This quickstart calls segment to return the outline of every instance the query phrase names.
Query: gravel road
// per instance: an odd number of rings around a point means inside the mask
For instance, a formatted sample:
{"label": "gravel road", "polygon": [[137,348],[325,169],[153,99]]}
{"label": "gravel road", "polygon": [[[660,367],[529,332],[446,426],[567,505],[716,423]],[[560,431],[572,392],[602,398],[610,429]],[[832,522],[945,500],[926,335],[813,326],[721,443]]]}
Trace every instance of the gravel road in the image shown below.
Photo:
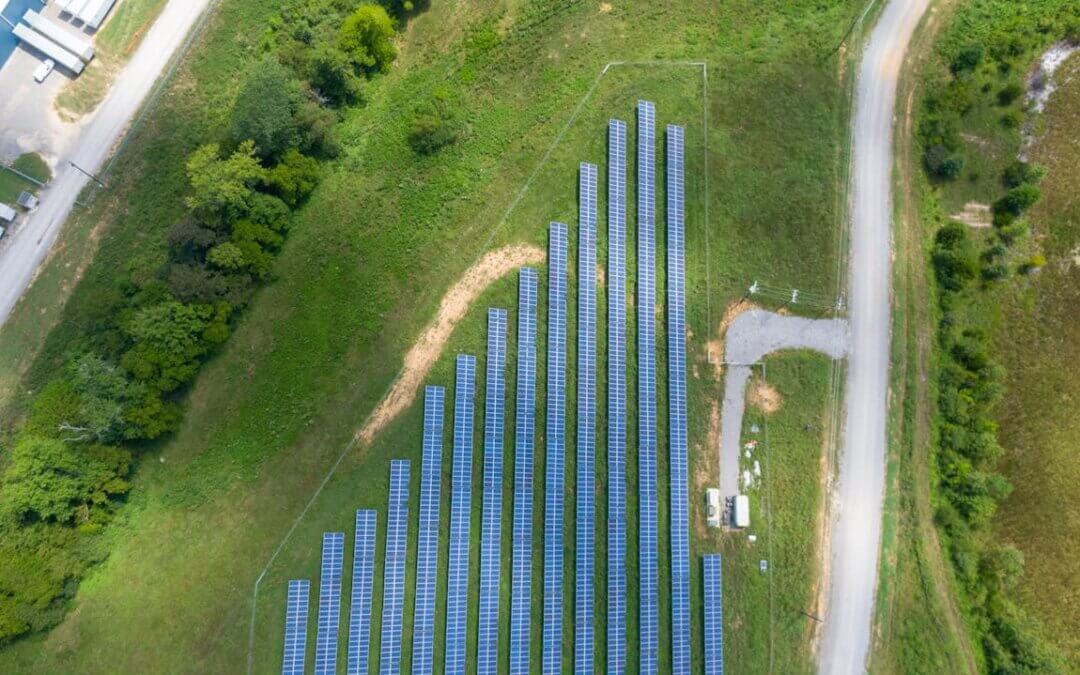
{"label": "gravel road", "polygon": [[210,0],[170,0],[132,58],[116,79],[108,96],[82,129],[68,156],[62,158],[55,179],[40,195],[41,205],[19,222],[6,246],[0,249],[0,327],[5,322],[53,245],[79,194],[89,179],[68,165],[70,160],[90,172],[97,172],[108,158],[174,53],[208,5]]}
{"label": "gravel road", "polygon": [[849,341],[847,321],[839,319],[812,319],[778,314],[763,310],[751,310],[741,314],[732,321],[725,334],[725,391],[723,403],[720,446],[720,489],[722,498],[733,497],[739,493],[739,471],[740,437],[746,399],[745,388],[751,373],[751,365],[773,352],[789,349],[809,349],[823,353],[834,359],[841,359],[846,355]]}
{"label": "gravel road", "polygon": [[833,675],[860,673],[866,671],[876,587],[886,456],[886,408],[890,351],[891,213],[892,132],[898,79],[907,45],[930,0],[890,0],[876,24],[863,55],[858,78],[852,140],[852,217],[849,288],[848,292],[852,341],[846,385],[844,434],[837,490],[834,494],[829,588],[818,672]]}

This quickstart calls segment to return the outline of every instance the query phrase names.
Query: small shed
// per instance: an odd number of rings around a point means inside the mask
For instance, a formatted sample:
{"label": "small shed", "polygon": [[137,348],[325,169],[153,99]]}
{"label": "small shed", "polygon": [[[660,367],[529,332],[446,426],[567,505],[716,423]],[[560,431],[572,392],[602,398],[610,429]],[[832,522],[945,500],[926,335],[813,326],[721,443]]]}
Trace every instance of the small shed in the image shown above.
{"label": "small shed", "polygon": [[6,204],[0,203],[0,221],[9,223],[13,222],[17,214],[13,208]]}
{"label": "small shed", "polygon": [[27,191],[22,191],[19,196],[17,202],[20,206],[28,210],[34,209],[39,203],[38,197]]}

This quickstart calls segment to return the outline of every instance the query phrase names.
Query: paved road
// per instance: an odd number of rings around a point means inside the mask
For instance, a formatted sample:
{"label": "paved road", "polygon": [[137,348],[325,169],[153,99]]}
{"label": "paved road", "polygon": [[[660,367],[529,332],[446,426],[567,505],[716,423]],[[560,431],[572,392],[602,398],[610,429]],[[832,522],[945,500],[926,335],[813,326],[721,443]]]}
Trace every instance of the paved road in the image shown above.
{"label": "paved road", "polygon": [[0,252],[0,327],[5,322],[56,239],[79,194],[89,179],[69,166],[69,160],[92,172],[96,172],[106,161],[175,51],[182,43],[197,19],[206,8],[210,0],[170,0],[128,64],[117,78],[109,95],[82,129],[68,156],[62,158],[55,179],[41,195],[41,206],[18,224],[12,238]]}
{"label": "paved road", "polygon": [[849,331],[846,321],[841,319],[813,319],[778,314],[768,311],[754,309],[743,313],[733,320],[725,333],[725,390],[721,418],[720,461],[720,489],[722,498],[733,497],[739,493],[739,465],[742,423],[746,404],[745,388],[751,373],[751,365],[773,352],[789,349],[809,349],[823,353],[834,359],[844,358],[848,351]]}
{"label": "paved road", "polygon": [[890,350],[891,214],[892,128],[898,78],[905,50],[929,0],[890,0],[874,29],[864,53],[858,79],[855,116],[853,121],[852,220],[849,290],[852,347],[846,384],[844,433],[838,485],[833,504],[829,593],[818,672],[834,675],[865,672],[876,589],[886,455],[886,407]]}

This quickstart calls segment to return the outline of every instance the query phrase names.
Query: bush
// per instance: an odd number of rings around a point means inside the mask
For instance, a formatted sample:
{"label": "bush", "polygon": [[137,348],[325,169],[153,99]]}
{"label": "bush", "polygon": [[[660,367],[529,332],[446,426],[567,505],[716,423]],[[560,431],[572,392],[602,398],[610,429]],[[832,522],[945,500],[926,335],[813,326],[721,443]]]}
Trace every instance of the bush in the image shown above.
{"label": "bush", "polygon": [[981,62],[984,55],[984,49],[981,43],[970,43],[961,49],[951,61],[950,68],[953,73],[957,75],[974,71]]}
{"label": "bush", "polygon": [[1002,182],[1005,187],[1010,189],[1015,188],[1027,183],[1034,185],[1039,184],[1045,176],[1047,172],[1046,167],[1021,161],[1015,161],[1008,166],[1004,171],[1002,177]]}
{"label": "bush", "polygon": [[408,135],[408,143],[415,152],[422,155],[430,155],[455,142],[458,136],[458,130],[456,121],[451,111],[446,95],[436,96],[434,101],[418,108],[413,114]]}
{"label": "bush", "polygon": [[1018,99],[1024,92],[1023,88],[1019,83],[1011,82],[1004,87],[998,92],[997,97],[998,104],[1002,106],[1006,106],[1010,105]]}
{"label": "bush", "polygon": [[1041,197],[1041,191],[1037,186],[1030,184],[1023,184],[1009,190],[1006,194],[994,204],[994,212],[1009,214],[1015,217],[1021,215],[1038,201]]}
{"label": "bush", "polygon": [[954,180],[961,175],[964,165],[964,157],[958,153],[950,153],[946,147],[939,144],[930,147],[924,155],[924,163],[929,173],[934,177],[945,180]]}
{"label": "bush", "polygon": [[352,63],[344,52],[331,45],[320,44],[316,49],[310,60],[309,82],[316,94],[324,100],[335,105],[350,104],[359,100],[361,93],[361,82],[354,72]]}

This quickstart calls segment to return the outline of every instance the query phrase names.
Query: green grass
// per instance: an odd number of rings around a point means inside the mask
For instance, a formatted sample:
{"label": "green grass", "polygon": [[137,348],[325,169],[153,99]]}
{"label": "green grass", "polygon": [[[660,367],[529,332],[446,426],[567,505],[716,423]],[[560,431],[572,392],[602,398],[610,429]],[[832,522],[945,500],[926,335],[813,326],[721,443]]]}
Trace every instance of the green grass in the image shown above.
{"label": "green grass", "polygon": [[[39,187],[33,182],[6,168],[0,166],[0,203],[4,203],[14,206],[21,192],[26,191],[36,194]],[[15,170],[40,182],[48,182],[51,178],[51,173],[47,165],[41,157],[35,153],[23,153],[11,165]]]}
{"label": "green grass", "polygon": [[[407,348],[433,314],[445,288],[487,247],[524,240],[543,244],[549,219],[576,221],[576,162],[605,160],[604,124],[611,114],[631,119],[637,97],[656,99],[659,120],[687,124],[687,268],[692,464],[709,461],[708,412],[722,390],[706,360],[705,343],[715,332],[722,308],[756,279],[828,295],[835,287],[840,209],[836,194],[845,161],[849,91],[830,52],[862,4],[842,1],[812,8],[736,1],[706,8],[693,3],[616,6],[609,14],[583,4],[548,13],[542,4],[471,3],[465,11],[440,4],[410,22],[398,67],[369,88],[367,106],[350,112],[341,129],[346,151],[303,210],[274,269],[274,281],[259,293],[230,342],[206,367],[189,395],[184,427],[173,439],[147,449],[121,522],[110,531],[114,553],[81,585],[74,614],[54,632],[15,644],[0,654],[0,670],[52,672],[165,672],[193,667],[201,672],[237,672],[246,664],[251,589],[260,570],[362,421],[385,392]],[[220,133],[240,70],[257,55],[258,36],[275,3],[226,0],[177,79],[113,170],[115,193],[106,195],[63,234],[65,246],[8,324],[0,342],[0,375],[10,420],[95,320],[95,299],[115,292],[117,282],[149,273],[164,256],[163,232],[182,211],[182,158],[199,143]],[[284,579],[314,571],[323,529],[351,530],[353,509],[371,505],[383,513],[389,457],[412,457],[415,490],[419,483],[419,405],[414,405],[370,446],[347,456],[275,562],[262,586],[256,616],[256,673],[278,666]],[[405,145],[406,113],[438,87],[448,88],[468,121],[464,139],[433,158],[415,158]],[[806,604],[806,569],[777,554],[778,608],[774,645],[779,662],[806,670],[805,623],[794,612]],[[507,208],[609,60],[707,60],[708,69],[709,164],[704,166],[701,72],[694,68],[615,67],[609,70],[505,222]],[[482,355],[484,307],[516,305],[514,278],[490,287],[459,327],[427,382],[450,386],[452,356],[461,349]],[[796,364],[776,375],[793,391],[772,432],[786,438],[784,417],[820,419],[820,364]],[[806,541],[782,536],[797,529],[811,497],[803,491],[788,509],[787,489],[776,492],[774,547],[793,556]],[[629,577],[636,575],[636,422],[631,416],[628,458]],[[604,561],[606,446],[601,432],[597,444],[599,562]],[[564,664],[571,656],[573,556],[566,556]],[[692,571],[695,627],[700,619],[700,572],[696,554],[717,548],[715,540],[695,538]],[[667,556],[667,457],[660,451],[660,550]],[[738,672],[760,672],[759,655],[728,649],[729,665]],[[637,610],[631,585],[628,615],[629,670],[636,666]],[[542,534],[543,438],[537,443],[536,533]],[[507,436],[504,524],[510,522],[513,452]],[[821,443],[791,432],[790,443],[803,462]],[[565,536],[572,554],[574,498],[568,491]],[[661,659],[669,652],[669,613],[661,611]],[[500,41],[467,40],[484,26],[497,26]],[[573,426],[569,424],[567,485],[573,487]],[[79,280],[66,304],[46,294]],[[666,438],[666,389],[660,389],[660,439]],[[534,653],[539,653],[539,605],[534,604]],[[534,591],[539,598],[542,560],[534,561]],[[659,331],[660,381],[665,381],[663,331]],[[666,573],[661,578],[661,607],[668,606]],[[636,376],[631,370],[629,406],[635,406]],[[597,652],[603,664],[604,630],[597,630]],[[406,636],[410,636],[411,595],[406,598]],[[795,475],[778,462],[775,480]],[[701,499],[694,499],[693,518],[703,519]],[[410,555],[415,556],[415,514],[411,523]],[[598,589],[607,584],[602,563],[597,570]],[[700,628],[694,630],[694,654],[700,656]],[[509,597],[509,572],[504,566],[504,602]],[[504,529],[504,561],[508,561],[510,536]],[[606,400],[605,378],[600,376],[598,397]],[[573,377],[567,414],[573,419]],[[597,617],[607,611],[598,592]],[[541,340],[539,374],[546,364]]]}
{"label": "green grass", "polygon": [[1052,97],[1045,113],[1045,134],[1034,144],[1033,160],[1046,165],[1050,171],[1042,186],[1045,198],[1030,214],[1048,264],[1039,274],[1004,287],[996,297],[1003,307],[994,345],[1007,372],[1006,393],[998,414],[1000,441],[1007,451],[1001,468],[1015,489],[1000,509],[995,527],[1000,538],[1019,547],[1025,558],[1025,574],[1016,594],[1020,603],[1039,618],[1075,668],[1080,661],[1080,613],[1076,609],[1080,562],[1075,554],[1075,543],[1080,537],[1080,521],[1075,514],[1080,501],[1080,460],[1075,452],[1080,440],[1080,420],[1076,415],[1080,386],[1073,374],[1080,352],[1076,336],[1080,334],[1080,266],[1076,259],[1080,242],[1080,212],[1075,197],[1080,189],[1080,178],[1075,170],[1080,154],[1075,142],[1080,126],[1080,58],[1073,56],[1057,73],[1061,87]]}
{"label": "green grass", "polygon": [[[750,529],[723,538],[725,601],[725,637],[728,666],[738,672],[812,673],[816,670],[809,647],[817,619],[814,593],[818,559],[817,536],[823,523],[818,519],[823,500],[824,458],[828,438],[832,364],[825,356],[804,352],[791,352],[766,358],[763,380],[779,392],[783,404],[772,414],[749,406],[743,427],[743,440],[759,442],[750,460],[742,459],[742,469],[753,471],[753,461],[759,462],[763,479],[748,491],[754,520]],[[759,561],[768,560],[768,573],[760,572]],[[756,434],[751,431],[754,424],[761,430]],[[748,534],[758,537],[750,544]]]}

